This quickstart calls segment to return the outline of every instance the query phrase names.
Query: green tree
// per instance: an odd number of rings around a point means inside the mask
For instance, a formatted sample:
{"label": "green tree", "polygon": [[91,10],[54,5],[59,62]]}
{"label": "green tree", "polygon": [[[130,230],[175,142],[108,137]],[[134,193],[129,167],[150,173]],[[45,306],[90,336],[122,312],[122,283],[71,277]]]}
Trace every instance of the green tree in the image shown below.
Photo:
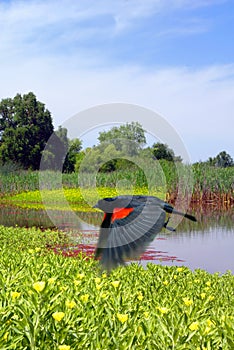
{"label": "green tree", "polygon": [[68,132],[66,128],[59,126],[57,130],[53,133],[48,142],[46,148],[43,152],[43,160],[41,168],[43,170],[48,169],[53,170],[57,170],[69,173],[75,171],[76,158],[78,154],[82,147],[82,141],[78,139],[69,140],[68,136]]}
{"label": "green tree", "polygon": [[82,141],[77,138],[70,140],[69,141],[69,145],[68,150],[63,167],[63,171],[66,172],[70,173],[75,171],[76,161],[77,161],[77,157],[79,153],[82,148]]}
{"label": "green tree", "polygon": [[226,151],[221,151],[216,157],[212,158],[210,157],[208,161],[209,163],[209,164],[213,165],[217,167],[222,167],[224,168],[234,166],[234,162],[232,158]]}
{"label": "green tree", "polygon": [[119,151],[124,152],[124,154],[131,156],[135,155],[142,149],[146,142],[145,132],[140,123],[136,122],[130,122],[132,123],[127,123],[118,127],[113,127],[108,131],[100,132],[98,139],[101,144],[107,142],[114,145],[116,150]]}
{"label": "green tree", "polygon": [[161,143],[157,142],[159,143],[154,143],[152,147],[152,152],[155,158],[159,160],[162,159],[164,159],[170,161],[179,161],[181,162],[182,160],[180,156],[175,156],[174,151],[168,147],[168,145]]}
{"label": "green tree", "polygon": [[11,98],[3,99],[0,103],[0,159],[2,164],[11,162],[20,164],[24,168],[38,169],[40,165],[41,155],[46,143],[53,131],[53,126],[50,112],[46,109],[44,104],[38,101],[33,93],[31,92],[22,96],[18,93],[12,100]]}

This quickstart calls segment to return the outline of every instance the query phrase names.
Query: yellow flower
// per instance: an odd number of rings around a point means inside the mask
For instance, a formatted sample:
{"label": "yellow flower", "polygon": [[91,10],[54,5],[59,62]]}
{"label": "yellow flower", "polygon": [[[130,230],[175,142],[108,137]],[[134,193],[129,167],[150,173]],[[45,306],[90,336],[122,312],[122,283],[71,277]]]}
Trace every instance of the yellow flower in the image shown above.
{"label": "yellow flower", "polygon": [[102,293],[100,294],[101,298],[105,299],[106,297],[107,299],[107,293]]}
{"label": "yellow flower", "polygon": [[3,337],[3,340],[7,341],[9,333],[10,332],[6,332]]}
{"label": "yellow flower", "polygon": [[90,294],[85,294],[80,296],[80,300],[86,303],[87,301],[88,303],[89,295]]}
{"label": "yellow flower", "polygon": [[203,299],[206,297],[206,293],[201,293],[200,295],[202,300]]}
{"label": "yellow flower", "polygon": [[79,280],[74,280],[75,287],[76,286],[77,286],[82,282]]}
{"label": "yellow flower", "polygon": [[52,314],[52,316],[55,320],[59,322],[64,318],[65,314],[64,312],[56,312]]}
{"label": "yellow flower", "polygon": [[102,275],[102,278],[106,278],[107,276],[106,272],[105,274],[104,272]]}
{"label": "yellow flower", "polygon": [[141,326],[139,326],[137,328],[137,332],[139,333],[143,331],[141,330],[143,330]]}
{"label": "yellow flower", "polygon": [[21,293],[19,292],[11,292],[11,296],[13,300],[14,300],[20,297]]}
{"label": "yellow flower", "polygon": [[41,292],[45,287],[45,282],[43,281],[37,281],[39,282],[35,282],[33,285],[33,287],[36,291]]}
{"label": "yellow flower", "polygon": [[206,285],[209,287],[211,286],[211,282],[209,281],[205,283],[207,284]]}
{"label": "yellow flower", "polygon": [[149,312],[144,312],[143,314],[145,318],[149,318]]}
{"label": "yellow flower", "polygon": [[78,273],[77,276],[77,278],[81,280],[82,279],[86,276],[85,275],[84,273]]}
{"label": "yellow flower", "polygon": [[169,283],[167,280],[162,283],[167,286]]}
{"label": "yellow flower", "polygon": [[207,326],[204,331],[204,334],[208,334],[210,331],[211,329],[212,328]]}
{"label": "yellow flower", "polygon": [[67,308],[68,307],[70,309],[74,308],[76,305],[75,301],[71,300],[73,301],[66,300],[65,304]]}
{"label": "yellow flower", "polygon": [[56,280],[57,279],[52,277],[48,279],[48,284],[53,284]]}
{"label": "yellow flower", "polygon": [[117,313],[117,317],[118,319],[121,323],[125,323],[128,319],[128,314],[123,314]]}
{"label": "yellow flower", "polygon": [[199,326],[199,322],[197,321],[194,322],[193,321],[189,327],[190,330],[195,331],[193,330],[198,330]]}
{"label": "yellow flower", "polygon": [[99,290],[103,287],[99,284],[96,284],[96,289]]}
{"label": "yellow flower", "polygon": [[190,299],[186,297],[184,298],[183,299],[183,300],[186,306],[189,306],[193,304],[193,300]]}
{"label": "yellow flower", "polygon": [[138,299],[138,300],[142,301],[143,300],[143,296],[141,292],[139,292],[137,297]]}
{"label": "yellow flower", "polygon": [[58,349],[61,350],[70,350],[70,346],[68,345],[59,345]]}
{"label": "yellow flower", "polygon": [[96,284],[100,284],[101,280],[101,278],[97,277],[98,278],[94,278],[94,280]]}
{"label": "yellow flower", "polygon": [[36,247],[35,250],[37,252],[38,252],[42,249],[40,247]]}
{"label": "yellow flower", "polygon": [[179,277],[176,275],[174,275],[174,279],[177,279]]}
{"label": "yellow flower", "polygon": [[211,301],[215,299],[215,297],[211,295],[211,296],[208,297],[208,300]]}
{"label": "yellow flower", "polygon": [[207,319],[206,323],[207,325],[204,331],[204,334],[208,334],[210,331],[212,327],[213,325],[214,327],[214,323],[209,319]]}
{"label": "yellow flower", "polygon": [[206,323],[208,327],[210,327],[214,325],[214,323],[209,319],[207,319]]}
{"label": "yellow flower", "polygon": [[35,253],[34,252],[34,249],[30,249],[27,251],[31,254]]}
{"label": "yellow flower", "polygon": [[182,272],[183,270],[183,268],[182,267],[178,267],[177,270],[178,272]]}
{"label": "yellow flower", "polygon": [[110,283],[116,288],[119,286],[120,282],[121,281],[114,281]]}
{"label": "yellow flower", "polygon": [[165,307],[157,307],[158,310],[163,314],[165,314],[169,312],[169,309]]}

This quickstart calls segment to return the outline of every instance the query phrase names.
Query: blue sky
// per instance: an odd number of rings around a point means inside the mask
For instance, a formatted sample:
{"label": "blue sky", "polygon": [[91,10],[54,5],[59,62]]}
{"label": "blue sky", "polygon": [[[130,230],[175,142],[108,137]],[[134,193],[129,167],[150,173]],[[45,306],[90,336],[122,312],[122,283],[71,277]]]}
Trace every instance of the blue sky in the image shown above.
{"label": "blue sky", "polygon": [[[234,2],[227,0],[121,0],[79,1],[65,0],[31,1],[33,0],[9,1],[0,1],[1,32],[0,37],[0,99],[13,96],[18,92],[22,94],[33,91],[52,113],[54,123],[56,127],[80,111],[98,105],[117,102],[135,104],[148,108],[161,114],[175,129],[183,141],[192,161],[205,160],[210,156],[214,156],[224,149],[234,158],[233,128],[234,117]],[[95,134],[89,134],[85,141],[85,145],[94,145]]]}

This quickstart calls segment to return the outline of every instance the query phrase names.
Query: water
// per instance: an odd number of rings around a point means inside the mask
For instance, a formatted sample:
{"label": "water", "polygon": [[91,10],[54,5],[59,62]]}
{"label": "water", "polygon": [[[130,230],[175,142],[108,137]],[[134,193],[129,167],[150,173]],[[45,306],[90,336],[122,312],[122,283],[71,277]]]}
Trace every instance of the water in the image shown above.
{"label": "water", "polygon": [[[212,273],[218,272],[223,273],[230,269],[234,274],[234,213],[233,208],[223,211],[214,210],[206,207],[206,208],[197,208],[194,213],[198,220],[197,224],[184,219],[179,225],[176,232],[171,232],[163,230],[151,244],[141,259],[140,263],[144,265],[148,262],[152,262],[163,265],[175,265],[180,266],[184,265],[194,270],[200,268]],[[76,245],[75,238],[75,232],[82,232],[82,243],[84,244],[81,249],[85,249],[85,244],[88,244],[88,250],[94,250],[97,239],[98,229],[102,219],[102,214],[98,213],[84,213],[74,214],[74,212],[54,211],[50,213],[51,219],[43,210],[33,210],[2,206],[0,209],[0,224],[7,226],[15,226],[30,227],[34,226],[46,228],[52,228],[56,226],[63,230],[70,232],[72,230],[73,247]]]}
{"label": "water", "polygon": [[[202,230],[198,230],[188,235],[188,233],[181,231],[169,236],[167,235],[165,240],[155,240],[150,247],[162,251],[169,256],[174,255],[182,260],[181,262],[177,260],[173,261],[162,261],[162,265],[185,265],[192,269],[196,269],[198,268],[203,269],[211,273],[218,272],[224,273],[228,270],[234,271],[234,229],[228,230],[218,225]],[[159,236],[164,237],[164,233]]]}

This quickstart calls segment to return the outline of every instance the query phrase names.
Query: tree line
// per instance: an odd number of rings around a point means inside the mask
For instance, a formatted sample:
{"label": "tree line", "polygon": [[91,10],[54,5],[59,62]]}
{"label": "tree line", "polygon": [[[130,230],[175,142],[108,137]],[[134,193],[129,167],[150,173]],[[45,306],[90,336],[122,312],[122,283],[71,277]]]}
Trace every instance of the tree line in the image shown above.
{"label": "tree line", "polygon": [[59,126],[58,130],[54,130],[51,113],[42,102],[38,101],[34,93],[30,92],[24,95],[18,94],[13,98],[9,98],[3,99],[0,103],[0,165],[10,164],[14,164],[24,169],[38,170],[40,167],[41,158],[48,139],[53,135],[54,139],[49,150],[48,148],[44,156],[48,168],[57,170],[62,162],[64,171],[72,172],[75,168],[76,156],[82,147],[82,143],[79,139],[69,140],[67,134],[67,130]]}
{"label": "tree line", "polygon": [[[146,138],[144,128],[137,122],[127,123],[118,127],[114,127],[107,131],[99,132],[98,144],[90,148],[82,149],[82,141],[78,138],[70,140],[66,129],[60,126],[55,131],[54,128],[52,118],[50,111],[45,108],[45,104],[37,100],[34,92],[30,92],[24,95],[18,94],[13,98],[2,99],[0,103],[0,165],[15,164],[24,169],[38,170],[40,168],[42,153],[44,168],[57,170],[61,168],[61,163],[64,172],[71,172],[78,171],[81,165],[85,171],[93,171],[93,166],[100,166],[99,171],[106,172],[114,171],[120,169],[132,169],[136,166],[134,161],[139,158],[155,160],[164,159],[171,162],[182,162],[181,157],[174,154],[174,151],[165,144],[158,142],[153,144],[152,147],[145,147],[146,143]],[[234,166],[233,158],[223,150],[216,157],[208,159],[205,163],[211,166],[222,167]],[[47,143],[52,135],[52,142]]]}

